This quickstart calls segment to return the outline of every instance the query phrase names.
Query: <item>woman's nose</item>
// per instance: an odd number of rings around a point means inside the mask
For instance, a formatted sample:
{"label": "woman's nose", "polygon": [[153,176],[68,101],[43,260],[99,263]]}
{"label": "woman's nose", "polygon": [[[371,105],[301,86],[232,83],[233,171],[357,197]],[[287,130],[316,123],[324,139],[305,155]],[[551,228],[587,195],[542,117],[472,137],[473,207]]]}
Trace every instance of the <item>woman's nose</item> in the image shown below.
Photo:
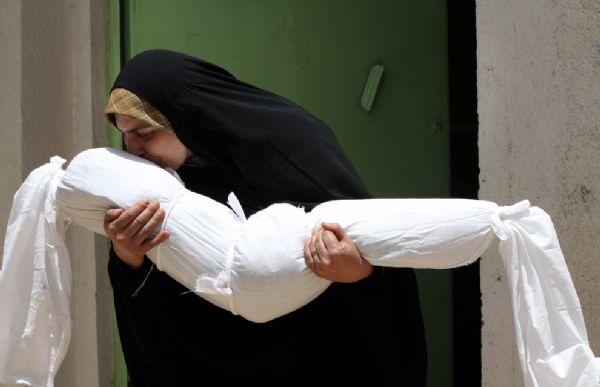
{"label": "woman's nose", "polygon": [[123,133],[123,140],[129,153],[139,156],[139,155],[143,154],[143,145],[142,143],[135,133]]}

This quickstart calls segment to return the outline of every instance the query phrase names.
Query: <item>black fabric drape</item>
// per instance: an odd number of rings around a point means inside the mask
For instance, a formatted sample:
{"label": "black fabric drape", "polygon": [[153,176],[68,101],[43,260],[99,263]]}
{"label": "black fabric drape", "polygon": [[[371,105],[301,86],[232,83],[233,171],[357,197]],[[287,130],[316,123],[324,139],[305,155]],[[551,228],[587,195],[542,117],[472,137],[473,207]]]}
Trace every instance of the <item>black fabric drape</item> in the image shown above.
{"label": "black fabric drape", "polygon": [[[131,296],[145,278],[150,266],[148,259],[140,270],[130,270],[111,251],[109,269],[123,349],[133,386],[199,386],[211,380],[222,380],[226,385],[240,382],[268,386],[290,383],[366,383],[373,386],[423,386],[425,378],[425,342],[415,275],[411,269],[385,269],[356,284],[333,284],[325,293],[303,308],[268,323],[252,323],[212,305],[184,288],[165,274],[154,270],[136,296]],[[179,139],[196,154],[208,161],[205,167],[182,166],[177,172],[189,189],[225,203],[229,192],[234,192],[249,215],[275,202],[289,202],[310,208],[326,200],[370,197],[369,193],[328,126],[293,102],[238,80],[220,67],[194,57],[165,50],[150,50],[137,55],[124,66],[113,87],[126,88],[152,104],[169,119]]]}
{"label": "black fabric drape", "polygon": [[113,86],[127,89],[151,103],[169,119],[178,137],[188,148],[214,165],[237,170],[247,184],[255,189],[267,204],[276,201],[299,202],[316,204],[330,199],[357,198],[369,197],[369,193],[328,126],[296,104],[282,97],[240,81],[223,69],[207,62],[187,55],[163,50],[151,50],[142,53],[133,58],[124,66]]}

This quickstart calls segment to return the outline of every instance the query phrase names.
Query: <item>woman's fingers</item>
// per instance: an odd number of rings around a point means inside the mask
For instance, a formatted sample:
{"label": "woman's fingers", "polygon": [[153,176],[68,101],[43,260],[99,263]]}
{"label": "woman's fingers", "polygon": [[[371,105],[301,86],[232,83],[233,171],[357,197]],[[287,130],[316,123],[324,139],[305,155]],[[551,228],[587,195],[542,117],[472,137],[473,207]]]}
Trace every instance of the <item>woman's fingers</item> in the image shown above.
{"label": "woman's fingers", "polygon": [[163,230],[151,239],[149,238],[152,234],[161,224],[165,217],[165,211],[161,209],[159,201],[140,200],[126,210],[120,209],[110,209],[106,211],[104,222],[106,232],[113,242],[113,246],[118,256],[126,263],[133,267],[139,267],[143,262],[143,257],[148,251],[168,238],[169,234],[167,231]]}
{"label": "woman's fingers", "polygon": [[316,227],[312,230],[311,237],[306,240],[304,250],[305,261],[308,267],[317,275],[321,277],[326,278],[327,271],[329,266],[329,254],[322,239],[323,235],[323,231],[320,227]]}
{"label": "woman's fingers", "polygon": [[150,235],[162,222],[165,216],[165,211],[160,208],[160,203],[157,201],[151,201],[143,211],[136,217],[129,224],[125,233],[140,244],[144,242]]}
{"label": "woman's fingers", "polygon": [[[372,266],[363,258],[350,237],[339,224],[331,223],[329,224],[323,224],[318,230],[314,230],[311,236],[305,243],[305,258],[307,265],[317,276],[336,282],[355,282],[367,277],[373,270]],[[311,258],[306,258],[308,254]]]}
{"label": "woman's fingers", "polygon": [[[130,225],[147,207],[150,201],[144,199],[137,202],[129,208],[125,210],[114,220],[108,225],[109,229],[116,234],[121,234],[128,230]],[[106,215],[105,217],[105,218],[109,215]]]}
{"label": "woman's fingers", "polygon": [[[313,236],[313,255],[317,265],[322,265],[328,265],[330,261],[329,257],[330,253],[324,241],[325,231],[322,230]],[[321,270],[323,267],[321,266]]]}
{"label": "woman's fingers", "polygon": [[315,271],[314,261],[312,251],[312,236],[311,238],[307,238],[304,243],[304,256],[305,262],[307,266],[311,271]]}
{"label": "woman's fingers", "polygon": [[[120,216],[109,224],[108,227],[115,239],[121,241],[131,239],[140,243],[147,238],[164,219],[164,210],[160,209],[160,203],[157,201],[151,201],[143,200],[137,202],[130,208],[122,212]],[[106,214],[105,218],[110,216]]]}
{"label": "woman's fingers", "polygon": [[105,214],[104,221],[104,229],[107,235],[112,239],[114,236],[114,230],[109,227],[111,223],[117,219],[124,211],[125,210],[120,208],[116,208],[114,209],[108,209]]}
{"label": "woman's fingers", "polygon": [[169,235],[171,235],[167,232],[169,231],[163,230],[156,236],[151,240],[149,240],[145,241],[143,246],[145,250],[145,252],[147,252],[156,246],[168,239]]}

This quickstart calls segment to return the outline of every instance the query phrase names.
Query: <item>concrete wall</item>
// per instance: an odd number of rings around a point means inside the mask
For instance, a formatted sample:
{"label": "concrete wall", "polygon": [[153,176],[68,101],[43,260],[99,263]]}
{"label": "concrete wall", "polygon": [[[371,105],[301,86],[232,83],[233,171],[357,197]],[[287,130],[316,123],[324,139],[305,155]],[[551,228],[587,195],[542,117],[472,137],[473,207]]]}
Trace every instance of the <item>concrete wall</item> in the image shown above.
{"label": "concrete wall", "polygon": [[[106,144],[102,110],[104,103],[104,1],[95,0],[2,0],[0,4],[0,117],[2,124],[0,131],[0,223],[4,234],[14,192],[32,169],[48,161],[51,156],[56,154],[68,159],[83,149]],[[68,236],[68,243],[72,257],[72,309],[73,331],[69,351],[56,379],[56,386],[106,386],[112,374],[112,303],[106,271],[106,241],[76,226],[70,226]]]}
{"label": "concrete wall", "polygon": [[[508,205],[525,198],[547,211],[553,219],[582,307],[592,348],[596,356],[600,356],[600,281],[600,137],[600,2],[596,0],[477,0],[477,42],[480,179],[480,198]],[[498,387],[522,385],[521,371],[515,350],[513,328],[506,278],[498,253],[488,253],[481,260],[481,273],[483,305],[483,385]]]}

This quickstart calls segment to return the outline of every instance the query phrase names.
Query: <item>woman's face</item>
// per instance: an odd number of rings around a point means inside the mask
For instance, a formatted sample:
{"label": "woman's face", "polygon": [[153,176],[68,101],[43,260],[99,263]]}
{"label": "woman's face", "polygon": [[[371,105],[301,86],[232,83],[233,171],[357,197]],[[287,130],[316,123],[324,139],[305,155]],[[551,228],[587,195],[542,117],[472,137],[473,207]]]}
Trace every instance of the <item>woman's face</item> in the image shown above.
{"label": "woman's face", "polygon": [[167,167],[176,170],[184,163],[187,157],[187,149],[174,133],[166,129],[150,126],[142,120],[119,114],[115,114],[115,118],[116,126],[121,132],[128,152],[153,162],[163,167]]}

